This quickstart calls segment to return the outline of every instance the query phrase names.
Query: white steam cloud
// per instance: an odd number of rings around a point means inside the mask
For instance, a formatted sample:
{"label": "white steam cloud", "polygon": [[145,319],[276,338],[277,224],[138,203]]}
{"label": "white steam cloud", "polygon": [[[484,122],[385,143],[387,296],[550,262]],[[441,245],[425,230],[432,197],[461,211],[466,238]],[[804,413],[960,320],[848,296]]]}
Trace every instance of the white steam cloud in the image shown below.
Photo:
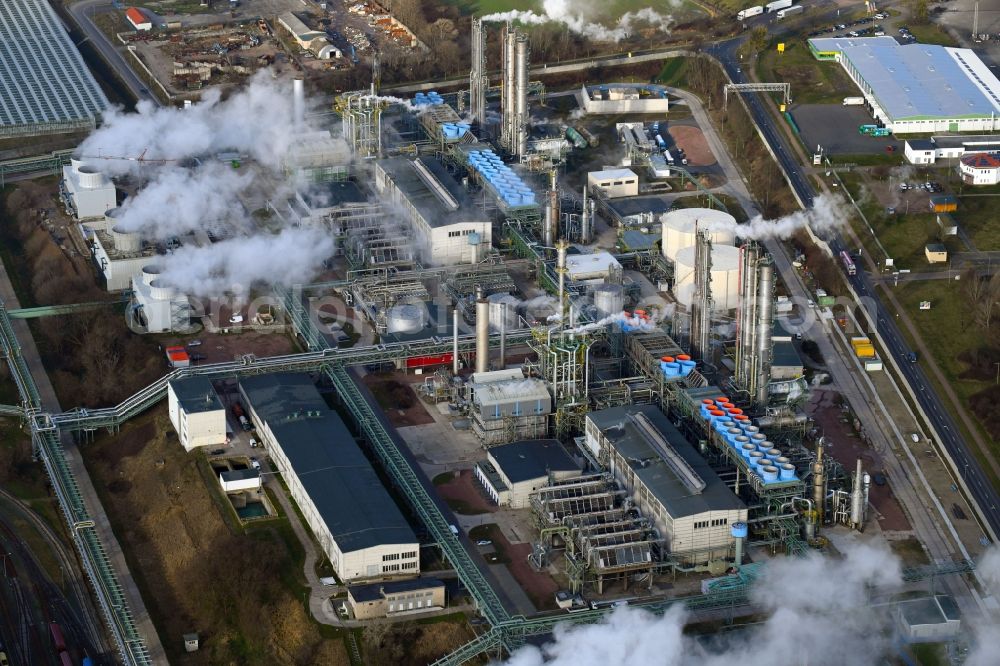
{"label": "white steam cloud", "polygon": [[333,255],[335,246],[332,236],[324,228],[287,228],[274,235],[266,234],[230,239],[202,247],[184,246],[163,258],[162,279],[188,294],[207,297],[219,295],[233,289],[235,284],[247,288],[257,282],[300,284],[309,280],[323,261]]}
{"label": "white steam cloud", "polygon": [[[620,607],[598,624],[585,626],[556,626],[553,642],[541,647],[527,646],[513,653],[507,666],[606,666],[610,664],[665,666],[771,666],[789,664],[809,664],[813,666],[866,666],[887,663],[897,647],[892,632],[891,605],[871,606],[870,599],[901,590],[901,564],[887,548],[861,544],[849,547],[841,560],[812,553],[804,557],[769,561],[762,577],[755,583],[751,593],[754,604],[768,612],[768,619],[741,632],[732,632],[706,644],[682,634],[688,617],[678,604],[659,617],[638,608]],[[980,642],[967,663],[979,666],[996,663],[995,645],[983,641],[998,636],[995,625],[979,632]],[[995,552],[996,571],[1000,576],[1000,555]]]}
{"label": "white steam cloud", "polygon": [[[217,88],[207,91],[200,102],[188,108],[156,107],[144,100],[133,115],[118,109],[106,113],[102,126],[85,140],[78,151],[80,159],[111,177],[130,175],[141,184],[137,193],[127,199],[115,215],[114,225],[139,233],[150,242],[178,237],[184,245],[154,262],[163,266],[162,280],[192,296],[213,297],[230,291],[248,293],[254,283],[293,284],[308,281],[319,271],[323,261],[334,255],[334,240],[324,228],[264,228],[253,220],[243,201],[280,200],[292,191],[285,166],[309,166],[315,150],[326,150],[328,138],[294,123],[292,84],[265,70],[252,77],[247,86],[223,100]],[[217,156],[230,151],[250,158],[253,164],[238,168]],[[211,243],[199,231],[214,232],[214,236],[228,239]]]}
{"label": "white steam cloud", "polygon": [[586,6],[582,3],[569,0],[543,0],[541,13],[528,10],[513,10],[484,16],[482,20],[489,22],[517,22],[528,25],[538,25],[550,22],[561,23],[574,32],[597,41],[618,42],[630,36],[636,29],[645,25],[667,33],[673,21],[671,16],[662,14],[648,7],[622,15],[613,27],[608,27],[593,20],[593,8]]}
{"label": "white steam cloud", "polygon": [[762,216],[758,216],[743,224],[730,223],[719,221],[706,222],[699,226],[710,232],[729,231],[746,240],[787,239],[794,235],[798,230],[810,227],[816,235],[821,237],[845,227],[848,222],[845,203],[838,196],[822,195],[815,198],[813,208],[798,211],[777,220],[765,220]]}

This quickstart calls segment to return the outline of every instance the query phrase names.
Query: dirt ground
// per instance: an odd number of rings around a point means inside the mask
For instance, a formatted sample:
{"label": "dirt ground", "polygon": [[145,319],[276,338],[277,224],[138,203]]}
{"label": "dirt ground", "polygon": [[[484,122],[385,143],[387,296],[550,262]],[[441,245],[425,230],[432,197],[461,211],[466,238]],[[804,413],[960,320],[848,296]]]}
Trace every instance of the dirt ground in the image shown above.
{"label": "dirt ground", "polygon": [[[172,664],[349,664],[345,646],[340,637],[325,639],[306,613],[297,581],[302,574],[292,550],[298,546],[283,537],[291,532],[283,518],[264,522],[246,534],[239,530],[218,497],[210,493],[198,464],[201,454],[186,454],[180,446],[162,407],[129,423],[117,436],[103,435],[81,450],[141,590]],[[185,654],[181,634],[196,630],[201,636],[201,650]]]}
{"label": "dirt ground", "polygon": [[390,373],[366,374],[362,380],[369,388],[394,427],[399,427],[430,424],[434,422],[433,418],[428,412],[410,385],[423,379],[422,377],[409,375],[398,372]]}
{"label": "dirt ground", "polygon": [[532,545],[528,543],[511,543],[503,534],[501,530],[493,530],[494,538],[501,541],[497,550],[502,548],[506,553],[510,561],[506,566],[511,574],[524,590],[538,610],[551,610],[556,608],[554,596],[559,587],[548,573],[534,569],[527,559],[532,551]]}
{"label": "dirt ground", "polygon": [[467,469],[460,472],[458,476],[447,483],[436,486],[440,496],[445,499],[472,510],[468,513],[495,513],[499,507],[490,501],[479,487],[473,475],[472,470]]}
{"label": "dirt ground", "polygon": [[[825,451],[852,472],[859,457],[863,460],[865,469],[873,475],[882,471],[881,454],[871,448],[854,433],[851,423],[845,421],[846,414],[837,407],[835,401],[836,393],[831,391],[815,390],[807,410],[821,428],[831,446]],[[872,483],[869,495],[871,505],[875,510],[875,515],[882,530],[890,532],[907,531],[912,529],[888,482],[882,486]]]}
{"label": "dirt ground", "polygon": [[677,146],[684,150],[690,166],[707,166],[715,164],[717,160],[709,148],[701,128],[685,125],[671,125],[668,131]]}
{"label": "dirt ground", "polygon": [[280,329],[276,328],[272,331],[250,331],[237,334],[210,333],[203,331],[194,336],[188,336],[184,338],[166,338],[163,342],[163,346],[190,344],[192,340],[202,341],[200,345],[188,348],[191,354],[202,354],[205,358],[199,363],[210,363],[231,361],[245,354],[252,354],[262,357],[288,354],[296,351],[293,341]]}

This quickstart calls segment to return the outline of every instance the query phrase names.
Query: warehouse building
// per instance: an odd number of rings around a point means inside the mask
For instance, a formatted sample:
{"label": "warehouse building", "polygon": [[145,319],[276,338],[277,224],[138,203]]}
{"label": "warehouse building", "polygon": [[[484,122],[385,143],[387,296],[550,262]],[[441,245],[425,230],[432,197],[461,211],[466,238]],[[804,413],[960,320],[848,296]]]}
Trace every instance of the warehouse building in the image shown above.
{"label": "warehouse building", "polygon": [[580,106],[589,114],[657,113],[667,114],[669,107],[669,101],[665,87],[647,84],[603,84],[598,86],[582,87],[579,96]]}
{"label": "warehouse building", "polygon": [[182,445],[188,452],[198,447],[225,445],[227,434],[225,408],[209,379],[200,376],[168,381],[168,415]]}
{"label": "warehouse building", "polygon": [[311,53],[320,59],[340,58],[344,54],[331,43],[323,31],[310,29],[296,16],[290,12],[286,12],[278,16],[278,22],[292,37],[300,48]]}
{"label": "warehouse building", "polygon": [[150,31],[152,28],[152,24],[148,17],[143,12],[141,9],[134,7],[129,7],[126,11],[126,18],[131,25],[138,31]]}
{"label": "warehouse building", "polygon": [[419,575],[419,542],[368,460],[339,416],[329,409],[308,375],[264,375],[240,379],[239,390],[248,414],[255,424],[261,441],[338,576],[343,582]]}
{"label": "warehouse building", "polygon": [[355,619],[364,620],[387,617],[423,611],[440,609],[446,607],[446,588],[442,581],[435,579],[417,579],[404,581],[392,581],[348,586],[348,602]]}
{"label": "warehouse building", "polygon": [[0,137],[28,136],[52,133],[86,131],[94,128],[99,117],[109,106],[109,102],[91,74],[61,21],[47,0],[4,0],[0,5],[0,80]]}
{"label": "warehouse building", "polygon": [[747,507],[715,473],[693,447],[657,407],[650,405],[633,405],[602,410],[587,414],[585,444],[591,455],[611,473],[642,513],[653,523],[671,557],[682,561],[699,563],[728,557],[734,544],[730,526],[747,519]]}
{"label": "warehouse building", "polygon": [[636,173],[628,169],[615,169],[589,172],[587,178],[588,189],[592,191],[601,190],[609,199],[638,195],[639,181]]}
{"label": "warehouse building", "polygon": [[956,638],[961,630],[961,621],[959,609],[952,598],[946,594],[927,597],[899,602],[897,606],[897,616],[903,637],[908,642],[943,642]]}
{"label": "warehouse building", "polygon": [[449,264],[472,262],[473,254],[470,236],[478,242],[478,256],[482,257],[491,248],[492,224],[485,214],[473,201],[440,161],[434,158],[424,157],[412,159],[400,157],[377,161],[375,167],[375,187],[387,202],[393,202],[404,209],[411,228],[413,242],[425,263],[434,264]]}
{"label": "warehouse building", "polygon": [[1000,82],[972,50],[925,44],[901,45],[891,36],[866,38],[815,38],[807,41],[815,58],[839,62],[861,91],[874,118],[895,134],[945,132],[994,132],[1000,129]]}
{"label": "warehouse building", "polygon": [[1000,182],[1000,160],[995,153],[972,153],[962,157],[959,164],[959,169],[963,182],[970,185],[994,185]]}
{"label": "warehouse building", "polygon": [[94,167],[74,159],[70,165],[64,166],[60,183],[60,196],[69,214],[78,221],[104,218],[106,213],[117,206],[115,186],[108,177],[101,173]]}
{"label": "warehouse building", "polygon": [[540,488],[548,486],[550,482],[576,477],[581,474],[582,465],[574,460],[557,440],[527,440],[494,447],[487,450],[487,460],[477,463],[475,470],[476,477],[493,501],[500,506],[509,506],[513,508],[525,508],[529,506],[529,495]]}

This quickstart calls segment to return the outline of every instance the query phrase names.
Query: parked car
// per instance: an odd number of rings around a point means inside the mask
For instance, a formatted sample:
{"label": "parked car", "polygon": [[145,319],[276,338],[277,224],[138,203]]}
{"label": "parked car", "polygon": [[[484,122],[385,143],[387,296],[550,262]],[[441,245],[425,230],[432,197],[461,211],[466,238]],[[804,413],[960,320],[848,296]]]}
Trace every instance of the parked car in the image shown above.
{"label": "parked car", "polygon": [[240,314],[233,314],[229,319],[230,324],[236,324],[244,322],[244,317]]}
{"label": "parked car", "polygon": [[479,540],[475,542],[477,546],[488,546],[492,544],[492,540]]}
{"label": "parked car", "polygon": [[257,441],[254,437],[250,437],[249,442],[251,448],[255,448],[259,445]]}
{"label": "parked car", "polygon": [[255,457],[250,457],[249,459],[251,467],[256,470],[260,470],[261,469],[261,465],[257,458]]}
{"label": "parked car", "polygon": [[195,347],[200,346],[202,345],[202,341],[200,339],[196,339],[196,340],[189,341],[187,344],[188,347]]}

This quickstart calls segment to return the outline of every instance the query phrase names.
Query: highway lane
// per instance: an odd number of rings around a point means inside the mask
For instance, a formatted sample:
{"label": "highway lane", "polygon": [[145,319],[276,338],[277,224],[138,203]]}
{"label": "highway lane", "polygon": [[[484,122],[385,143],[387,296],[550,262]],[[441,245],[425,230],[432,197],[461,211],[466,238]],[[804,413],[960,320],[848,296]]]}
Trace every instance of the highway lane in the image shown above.
{"label": "highway lane", "polygon": [[[913,390],[920,405],[940,439],[940,444],[948,451],[974,499],[979,505],[994,534],[1000,533],[1000,516],[996,510],[1000,503],[1000,498],[970,450],[954,420],[929,382],[919,363],[911,363],[906,360],[909,349],[896,323],[894,314],[890,313],[873,289],[871,279],[863,270],[856,275],[847,277],[859,296],[868,297],[875,306],[876,327],[888,347],[887,351],[899,362],[903,378]],[[785,142],[783,134],[775,125],[774,117],[769,113],[760,95],[746,95],[746,100],[752,116],[788,177],[795,194],[803,205],[811,208],[815,199],[815,193],[804,172],[803,168]],[[739,38],[711,46],[707,52],[717,58],[732,81],[739,83],[749,82],[735,53],[743,39]],[[835,238],[829,244],[835,255],[849,247],[839,238]]]}
{"label": "highway lane", "polygon": [[82,0],[66,6],[67,10],[86,37],[94,46],[105,60],[116,72],[119,78],[135,97],[138,100],[146,100],[158,106],[159,102],[153,95],[149,94],[146,84],[135,73],[115,46],[95,24],[92,18],[95,12],[100,12],[111,7],[109,0]]}

